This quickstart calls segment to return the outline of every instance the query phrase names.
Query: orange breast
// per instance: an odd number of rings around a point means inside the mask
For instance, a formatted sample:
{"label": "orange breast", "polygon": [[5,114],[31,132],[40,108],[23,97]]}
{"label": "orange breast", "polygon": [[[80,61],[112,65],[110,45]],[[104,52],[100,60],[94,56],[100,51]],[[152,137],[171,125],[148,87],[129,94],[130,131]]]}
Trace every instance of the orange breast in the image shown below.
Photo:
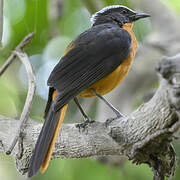
{"label": "orange breast", "polygon": [[130,68],[132,61],[133,60],[136,53],[138,44],[137,43],[136,38],[132,30],[132,26],[133,24],[128,23],[123,26],[123,29],[127,30],[131,36],[132,40],[132,48],[130,54],[126,60],[114,71],[108,75],[103,78],[92,85],[87,89],[81,92],[78,96],[83,97],[93,97],[94,95],[91,90],[92,89],[96,90],[97,93],[103,95],[113,90],[116,86],[120,84],[126,75]]}

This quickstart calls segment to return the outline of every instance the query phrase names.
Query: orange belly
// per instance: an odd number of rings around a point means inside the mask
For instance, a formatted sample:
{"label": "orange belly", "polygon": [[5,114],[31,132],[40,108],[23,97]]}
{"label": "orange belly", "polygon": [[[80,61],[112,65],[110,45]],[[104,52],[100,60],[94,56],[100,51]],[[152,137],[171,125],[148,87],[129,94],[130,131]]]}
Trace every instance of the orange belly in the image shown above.
{"label": "orange belly", "polygon": [[129,70],[132,62],[134,58],[135,54],[137,50],[137,42],[134,34],[132,31],[132,24],[125,24],[123,27],[123,29],[127,30],[130,34],[132,39],[132,46],[130,54],[126,60],[117,68],[111,73],[100,80],[93,84],[87,89],[82,91],[78,96],[81,97],[91,97],[96,96],[92,93],[92,89],[93,89],[99,94],[103,95],[111,91],[117,86],[121,83],[124,78]]}
{"label": "orange belly", "polygon": [[81,97],[93,97],[94,95],[91,90],[93,89],[99,94],[103,95],[111,91],[117,86],[121,83],[128,71],[129,71],[131,63],[133,59],[130,55],[116,70],[111,73],[103,78],[92,85],[87,89],[81,92],[78,96]]}

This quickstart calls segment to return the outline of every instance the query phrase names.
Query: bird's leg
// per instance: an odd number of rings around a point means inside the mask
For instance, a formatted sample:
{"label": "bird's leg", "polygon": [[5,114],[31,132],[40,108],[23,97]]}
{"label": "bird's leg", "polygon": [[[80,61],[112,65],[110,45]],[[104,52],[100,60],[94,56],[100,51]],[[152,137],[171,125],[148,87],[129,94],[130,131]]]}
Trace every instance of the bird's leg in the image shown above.
{"label": "bird's leg", "polygon": [[124,115],[119,111],[110,103],[102,96],[100,94],[96,93],[97,92],[93,89],[92,88],[92,92],[99,98],[103,101],[104,101],[106,105],[112,109],[112,110],[116,115],[116,117],[112,118],[108,118],[106,121],[107,125],[108,124],[114,120],[115,120],[121,117],[124,117]]}
{"label": "bird's leg", "polygon": [[95,122],[91,120],[84,111],[81,106],[76,96],[74,99],[74,101],[79,109],[83,116],[85,121],[82,123],[76,125],[76,127],[80,128],[84,128],[90,123],[91,123]]}
{"label": "bird's leg", "polygon": [[87,115],[82,108],[76,96],[74,99],[74,101],[79,109],[84,118],[85,121],[90,121],[89,117]]}

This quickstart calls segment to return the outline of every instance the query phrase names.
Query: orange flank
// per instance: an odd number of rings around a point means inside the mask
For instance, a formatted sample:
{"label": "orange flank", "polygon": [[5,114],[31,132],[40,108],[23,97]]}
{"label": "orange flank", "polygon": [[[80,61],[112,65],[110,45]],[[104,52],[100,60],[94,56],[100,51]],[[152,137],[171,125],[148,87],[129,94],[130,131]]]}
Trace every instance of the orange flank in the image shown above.
{"label": "orange flank", "polygon": [[129,70],[132,62],[134,58],[135,54],[137,50],[138,45],[136,39],[136,38],[132,30],[133,23],[127,23],[123,25],[123,29],[124,29],[130,33],[132,40],[132,46],[130,54],[126,60],[118,67],[111,73],[98,81],[90,86],[88,89],[86,89],[79,94],[78,96],[83,97],[91,97],[95,96],[93,92],[92,94],[92,89],[93,89],[99,94],[103,95],[111,91],[122,82],[124,78]]}

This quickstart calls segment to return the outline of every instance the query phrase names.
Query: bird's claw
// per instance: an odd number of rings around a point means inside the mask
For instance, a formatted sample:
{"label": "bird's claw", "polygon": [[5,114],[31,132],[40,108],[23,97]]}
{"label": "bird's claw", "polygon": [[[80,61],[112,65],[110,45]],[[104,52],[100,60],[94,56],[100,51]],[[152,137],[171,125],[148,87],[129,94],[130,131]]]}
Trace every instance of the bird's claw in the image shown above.
{"label": "bird's claw", "polygon": [[110,126],[108,125],[110,124],[116,119],[118,118],[108,118],[105,123],[106,127]]}
{"label": "bird's claw", "polygon": [[111,117],[107,119],[105,123],[106,127],[110,126],[108,125],[110,124],[115,120],[120,119],[118,118],[125,117],[121,114],[117,115],[117,116],[113,118]]}
{"label": "bird's claw", "polygon": [[80,123],[76,124],[76,127],[80,129],[78,130],[82,129],[85,130],[86,127],[90,124],[96,122],[93,120],[91,120],[88,118],[86,119],[85,120],[83,123]]}

